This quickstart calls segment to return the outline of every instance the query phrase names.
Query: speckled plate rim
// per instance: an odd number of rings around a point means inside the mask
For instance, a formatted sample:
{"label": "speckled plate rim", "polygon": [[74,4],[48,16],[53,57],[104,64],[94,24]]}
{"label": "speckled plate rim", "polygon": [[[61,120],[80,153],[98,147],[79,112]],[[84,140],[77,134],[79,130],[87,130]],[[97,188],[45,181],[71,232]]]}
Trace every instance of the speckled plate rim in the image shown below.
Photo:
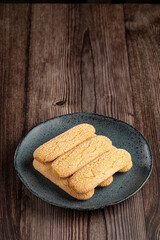
{"label": "speckled plate rim", "polygon": [[[141,132],[131,125],[125,122],[115,118],[107,116],[94,113],[86,112],[74,112],[76,113],[71,113],[62,115],[52,118],[46,120],[42,122],[37,124],[30,129],[20,141],[16,149],[14,156],[14,165],[16,172],[18,176],[22,182],[32,194],[46,202],[54,206],[63,208],[76,210],[83,211],[89,211],[93,210],[102,209],[109,206],[113,206],[118,204],[130,198],[136,194],[145,184],[149,178],[151,174],[153,166],[153,156],[151,148],[147,140]],[[60,204],[54,203],[39,195],[37,192],[30,188],[30,187],[23,177],[19,172],[17,168],[16,161],[16,160],[18,153],[19,148],[21,145],[21,144],[28,134],[35,128],[47,122],[57,118],[61,118],[70,115],[75,115],[78,114],[87,114],[89,117],[89,115],[102,117],[108,119],[110,119],[122,124],[122,125],[126,125],[130,128],[131,128],[135,131],[143,138],[147,145],[150,153],[151,159],[151,163],[150,168],[148,172],[148,174],[144,181],[139,187],[136,191],[134,191],[126,197],[119,201],[115,202],[112,204],[105,204],[100,207],[84,208],[75,207],[71,208],[67,207],[66,205],[62,203]]]}

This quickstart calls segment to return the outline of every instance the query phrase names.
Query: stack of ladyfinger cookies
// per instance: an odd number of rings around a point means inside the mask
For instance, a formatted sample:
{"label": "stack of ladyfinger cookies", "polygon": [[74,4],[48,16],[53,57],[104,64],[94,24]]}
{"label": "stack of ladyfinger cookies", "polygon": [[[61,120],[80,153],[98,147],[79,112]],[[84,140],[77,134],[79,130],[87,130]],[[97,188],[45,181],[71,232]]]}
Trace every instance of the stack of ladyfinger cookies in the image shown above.
{"label": "stack of ladyfinger cookies", "polygon": [[36,149],[33,154],[34,158],[33,164],[34,168],[51,181],[73,197],[83,201],[92,197],[97,186],[103,187],[107,186],[112,183],[113,179],[113,174],[117,172],[126,172],[132,167],[132,163],[131,156],[126,150],[122,149],[118,149],[112,145],[112,143],[110,139],[104,136],[98,135],[95,134],[95,129],[92,125],[86,124],[81,124],[74,127],[69,130],[45,143]]}

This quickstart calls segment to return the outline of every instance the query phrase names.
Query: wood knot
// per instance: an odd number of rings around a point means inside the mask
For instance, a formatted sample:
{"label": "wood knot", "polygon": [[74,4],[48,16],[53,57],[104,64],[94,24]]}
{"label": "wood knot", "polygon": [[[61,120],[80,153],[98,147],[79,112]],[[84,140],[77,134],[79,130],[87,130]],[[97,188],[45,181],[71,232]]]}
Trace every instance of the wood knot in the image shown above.
{"label": "wood knot", "polygon": [[56,105],[60,106],[65,104],[66,102],[66,100],[64,100],[56,102]]}

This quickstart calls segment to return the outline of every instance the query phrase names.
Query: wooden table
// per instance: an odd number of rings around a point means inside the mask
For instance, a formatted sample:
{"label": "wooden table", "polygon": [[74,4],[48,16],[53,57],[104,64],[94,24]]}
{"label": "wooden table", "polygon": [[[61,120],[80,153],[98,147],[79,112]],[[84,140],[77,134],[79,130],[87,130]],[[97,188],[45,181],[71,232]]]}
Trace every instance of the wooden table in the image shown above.
{"label": "wooden table", "polygon": [[[21,5],[13,4],[7,5],[0,4],[0,65],[1,69],[0,78],[0,107],[1,123],[0,170],[1,202],[0,235],[2,240],[48,240],[52,239],[57,240],[80,240],[101,240],[105,239],[114,240],[131,240],[160,239],[160,106],[160,5],[40,5]],[[154,159],[154,165],[152,173],[147,183],[135,196],[124,202],[115,206],[88,212],[83,212],[63,209],[47,204],[30,193],[21,182],[15,172],[13,161],[14,153],[18,143],[31,127],[47,119],[71,112],[92,112],[114,117],[127,122],[141,131],[148,140],[152,148]]]}

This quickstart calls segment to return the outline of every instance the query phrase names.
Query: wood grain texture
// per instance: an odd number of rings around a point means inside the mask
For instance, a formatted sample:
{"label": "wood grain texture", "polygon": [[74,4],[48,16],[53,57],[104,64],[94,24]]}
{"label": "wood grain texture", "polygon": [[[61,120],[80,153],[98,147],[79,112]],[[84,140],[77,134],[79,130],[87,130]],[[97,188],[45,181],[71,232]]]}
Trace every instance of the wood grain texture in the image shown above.
{"label": "wood grain texture", "polygon": [[159,148],[160,140],[160,133],[158,129],[160,128],[160,123],[159,119],[160,115],[160,98],[159,94],[160,88],[160,20],[160,5],[143,5],[145,6],[137,5],[129,6],[125,5],[125,21],[127,41],[131,80],[134,97],[135,121],[135,125],[146,137],[150,142],[154,158],[154,165],[152,174],[149,181],[146,184],[142,190],[143,196],[147,234],[149,239],[160,239],[160,208],[159,204],[160,194],[160,176],[159,178],[160,166],[159,158],[160,152]]}
{"label": "wood grain texture", "polygon": [[[28,5],[0,5],[0,57],[1,74],[0,78],[1,90],[0,96],[1,104],[1,157],[0,161],[2,172],[0,182],[2,187],[1,198],[1,225],[0,234],[3,239],[17,239],[27,240],[33,239],[58,240],[64,239],[69,240],[94,239],[131,240],[160,239],[160,219],[159,198],[160,186],[159,182],[160,174],[160,165],[158,160],[160,144],[159,124],[160,112],[160,100],[159,96],[160,84],[159,58],[160,26],[159,5],[67,5],[42,5],[38,4]],[[146,137],[151,145],[155,160],[154,167],[151,177],[142,190],[129,200],[115,206],[90,212],[82,212],[58,208],[47,204],[30,193],[21,183],[14,170],[13,163],[13,157],[16,146],[23,135],[34,125],[49,118],[72,112],[81,112],[92,112],[112,116],[127,122],[138,128]]]}
{"label": "wood grain texture", "polygon": [[29,9],[28,5],[22,6],[10,5],[0,5],[0,66],[1,71],[0,76],[1,79],[0,84],[1,93],[0,100],[0,110],[1,120],[0,135],[1,139],[0,150],[0,170],[1,168],[0,179],[1,188],[0,195],[0,210],[1,214],[0,223],[0,239],[20,239],[20,228],[21,208],[22,186],[15,171],[13,162],[14,152],[18,142],[25,133],[25,97],[26,93],[25,84],[27,80],[26,69],[27,60],[26,53],[27,49],[28,27],[28,17]]}

